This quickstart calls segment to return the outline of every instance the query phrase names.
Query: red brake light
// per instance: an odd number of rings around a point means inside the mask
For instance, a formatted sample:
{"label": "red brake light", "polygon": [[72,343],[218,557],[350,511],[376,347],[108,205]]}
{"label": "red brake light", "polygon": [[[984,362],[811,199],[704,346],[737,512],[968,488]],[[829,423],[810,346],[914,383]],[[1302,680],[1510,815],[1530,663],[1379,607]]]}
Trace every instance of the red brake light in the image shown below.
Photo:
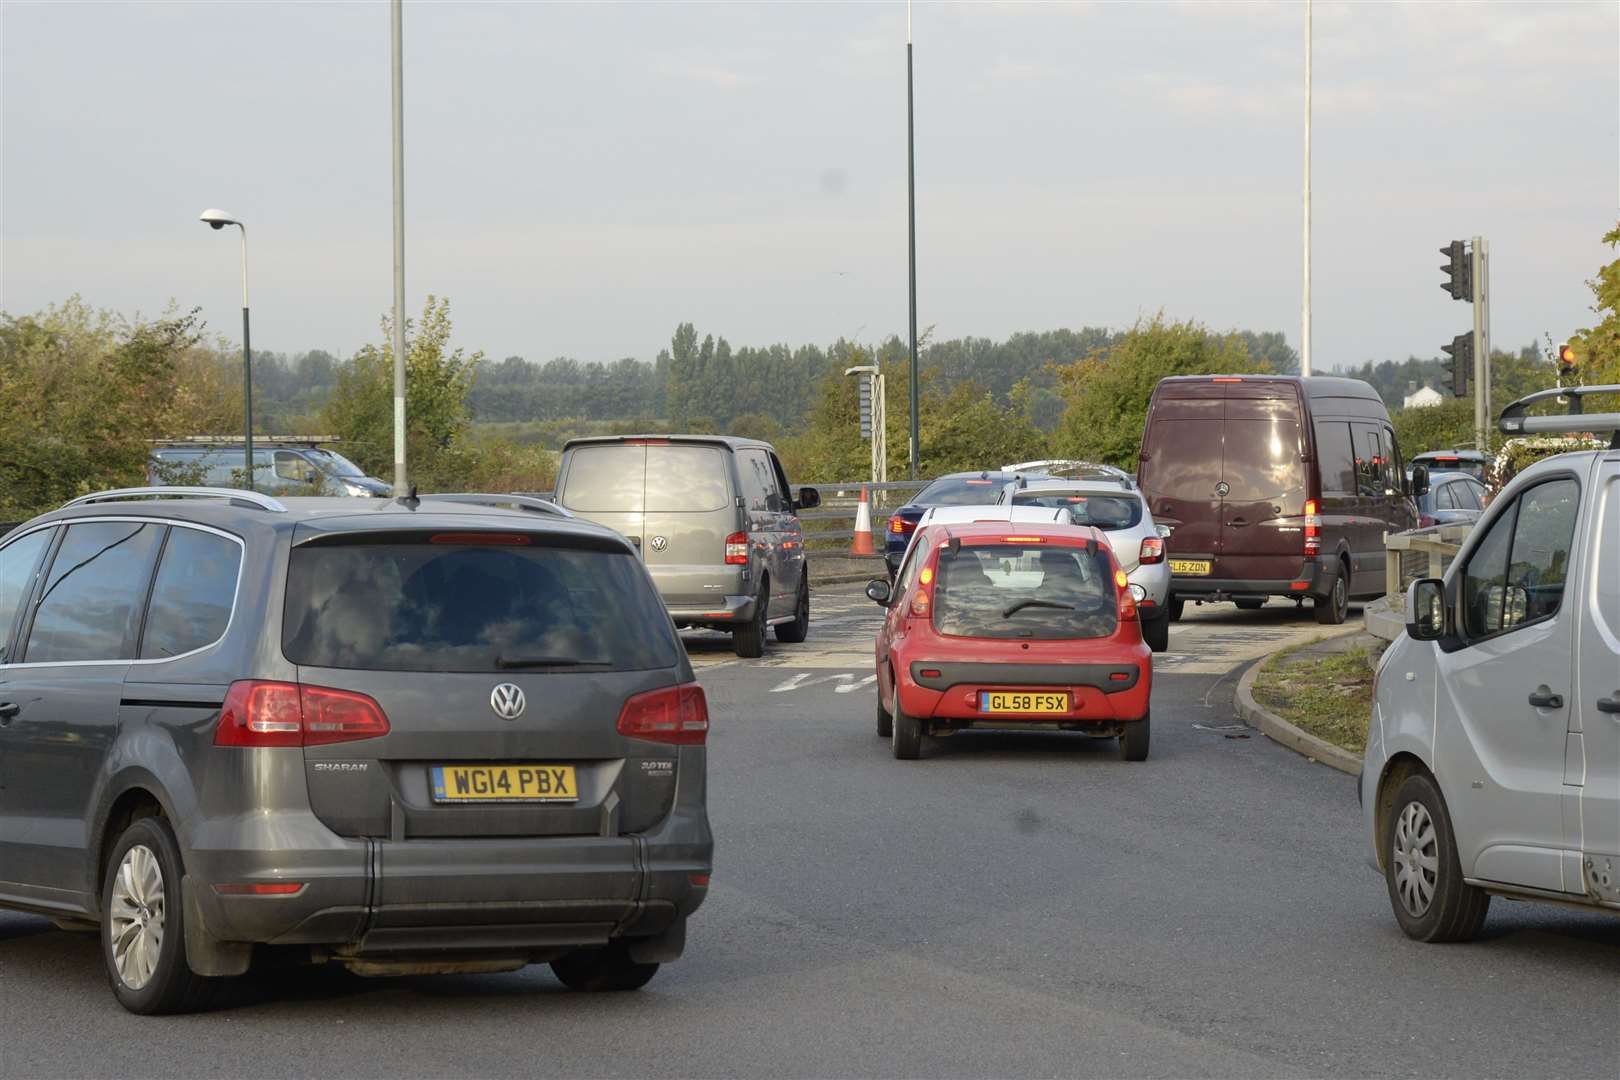
{"label": "red brake light", "polygon": [[709,717],[704,691],[697,683],[689,683],[634,695],[626,701],[617,722],[617,732],[627,737],[677,745],[703,745],[709,728]]}
{"label": "red brake light", "polygon": [[230,684],[222,708],[213,743],[219,746],[258,747],[300,747],[375,738],[389,733],[389,722],[379,704],[367,695],[343,690],[270,681],[244,680]]}
{"label": "red brake light", "polygon": [[936,575],[932,563],[921,569],[918,578],[918,583],[912,591],[909,607],[909,613],[912,617],[927,618],[931,615],[931,599],[932,585]]}
{"label": "red brake light", "polygon": [[725,546],[724,563],[732,565],[747,565],[749,550],[747,532],[736,532],[726,537]]}
{"label": "red brake light", "polygon": [[1138,618],[1138,611],[1136,601],[1128,586],[1128,580],[1122,571],[1116,571],[1116,591],[1118,607],[1118,617],[1121,622],[1136,622]]}
{"label": "red brake light", "polygon": [[916,526],[916,522],[911,522],[896,515],[889,518],[889,532],[899,535],[907,534],[915,530]]}
{"label": "red brake light", "polygon": [[1223,377],[1217,376],[1211,381],[1218,383],[1237,383],[1243,380],[1239,377]]}
{"label": "red brake light", "polygon": [[1318,504],[1316,500],[1308,499],[1304,507],[1304,553],[1307,558],[1315,557],[1321,553],[1321,539],[1320,535],[1321,521],[1318,510]]}
{"label": "red brake light", "polygon": [[1008,536],[1002,538],[1002,543],[1023,544],[1038,544],[1046,542],[1044,537],[1032,536]]}
{"label": "red brake light", "polygon": [[462,533],[442,533],[431,536],[430,540],[431,544],[470,546],[521,546],[528,545],[530,541],[526,535],[518,533],[491,533],[466,532]]}
{"label": "red brake light", "polygon": [[1162,538],[1157,536],[1143,538],[1139,551],[1139,563],[1148,565],[1160,563],[1164,558],[1164,542]]}

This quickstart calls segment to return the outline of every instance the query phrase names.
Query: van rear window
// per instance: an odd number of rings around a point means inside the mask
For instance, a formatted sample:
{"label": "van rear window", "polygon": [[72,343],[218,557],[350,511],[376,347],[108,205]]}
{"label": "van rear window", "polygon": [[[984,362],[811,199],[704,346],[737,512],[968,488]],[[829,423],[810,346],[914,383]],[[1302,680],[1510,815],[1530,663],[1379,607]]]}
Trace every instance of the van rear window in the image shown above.
{"label": "van rear window", "polygon": [[731,497],[726,455],[720,447],[700,444],[652,443],[602,443],[578,447],[571,452],[565,486],[561,494],[563,506],[586,512],[706,512],[724,508]]}
{"label": "van rear window", "polygon": [[1286,506],[1302,504],[1306,481],[1304,465],[1302,460],[1299,424],[1295,420],[1278,418],[1269,420],[1226,420],[1221,478],[1229,487],[1224,497],[1227,502],[1277,501]]}
{"label": "van rear window", "polygon": [[641,670],[673,666],[678,645],[668,616],[636,559],[629,553],[522,544],[525,534],[469,534],[466,544],[441,533],[404,542],[345,542],[304,544],[290,554],[282,652],[294,663],[314,667],[417,672],[493,672],[523,670]]}
{"label": "van rear window", "polygon": [[1102,547],[1090,553],[1080,547],[1015,544],[963,544],[954,555],[948,548],[940,550],[933,620],[937,632],[949,636],[1014,639],[1070,639],[1107,637],[1117,629],[1117,605],[1110,558]]}

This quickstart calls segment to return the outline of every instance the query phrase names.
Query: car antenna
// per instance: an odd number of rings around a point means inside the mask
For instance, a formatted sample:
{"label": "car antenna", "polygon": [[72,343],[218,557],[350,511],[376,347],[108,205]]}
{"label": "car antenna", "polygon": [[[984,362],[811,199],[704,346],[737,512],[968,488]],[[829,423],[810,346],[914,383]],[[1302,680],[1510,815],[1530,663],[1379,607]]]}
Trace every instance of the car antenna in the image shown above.
{"label": "car antenna", "polygon": [[418,496],[418,489],[416,485],[412,484],[409,489],[408,493],[404,496],[400,497],[396,500],[399,504],[413,511],[417,509],[420,504],[420,500]]}

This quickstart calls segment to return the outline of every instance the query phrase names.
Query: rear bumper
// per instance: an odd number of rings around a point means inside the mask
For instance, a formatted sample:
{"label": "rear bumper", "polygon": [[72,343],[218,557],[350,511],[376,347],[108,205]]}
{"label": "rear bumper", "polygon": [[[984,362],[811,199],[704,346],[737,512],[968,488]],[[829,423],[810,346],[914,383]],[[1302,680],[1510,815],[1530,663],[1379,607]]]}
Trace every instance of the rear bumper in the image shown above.
{"label": "rear bumper", "polygon": [[1171,593],[1184,599],[1203,600],[1228,600],[1238,597],[1273,596],[1298,598],[1303,596],[1316,598],[1326,596],[1331,588],[1336,567],[1318,560],[1303,562],[1297,577],[1280,579],[1237,579],[1173,575],[1170,584]]}
{"label": "rear bumper", "polygon": [[756,597],[752,595],[726,595],[712,597],[706,604],[681,606],[666,603],[670,614],[678,627],[710,627],[720,629],[729,629],[739,625],[746,625],[755,615]]}
{"label": "rear bumper", "polygon": [[[1140,660],[1073,664],[1009,664],[913,661],[899,680],[899,699],[905,712],[921,719],[954,721],[960,724],[1074,724],[1088,722],[1118,723],[1139,720],[1147,713],[1152,681],[1151,655],[1145,645]],[[1048,692],[1061,689],[1070,693],[1070,708],[1066,713],[1038,714],[987,714],[980,710],[980,693],[988,690]]]}

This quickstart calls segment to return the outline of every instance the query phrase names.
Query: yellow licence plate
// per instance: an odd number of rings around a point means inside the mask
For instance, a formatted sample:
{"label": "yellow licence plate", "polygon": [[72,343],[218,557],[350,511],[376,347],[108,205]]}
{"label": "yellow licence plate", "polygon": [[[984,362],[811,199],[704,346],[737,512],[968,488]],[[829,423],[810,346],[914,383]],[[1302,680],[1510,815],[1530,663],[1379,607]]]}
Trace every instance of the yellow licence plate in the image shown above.
{"label": "yellow licence plate", "polygon": [[1212,569],[1212,563],[1207,560],[1170,560],[1170,569],[1173,574],[1177,574],[1193,576],[1206,576],[1210,574]]}
{"label": "yellow licence plate", "polygon": [[1064,693],[996,692],[981,692],[979,709],[981,713],[1046,714],[1066,714],[1069,710],[1069,695]]}
{"label": "yellow licence plate", "polygon": [[434,802],[574,802],[579,798],[574,765],[531,764],[519,765],[470,764],[434,766],[430,769]]}

